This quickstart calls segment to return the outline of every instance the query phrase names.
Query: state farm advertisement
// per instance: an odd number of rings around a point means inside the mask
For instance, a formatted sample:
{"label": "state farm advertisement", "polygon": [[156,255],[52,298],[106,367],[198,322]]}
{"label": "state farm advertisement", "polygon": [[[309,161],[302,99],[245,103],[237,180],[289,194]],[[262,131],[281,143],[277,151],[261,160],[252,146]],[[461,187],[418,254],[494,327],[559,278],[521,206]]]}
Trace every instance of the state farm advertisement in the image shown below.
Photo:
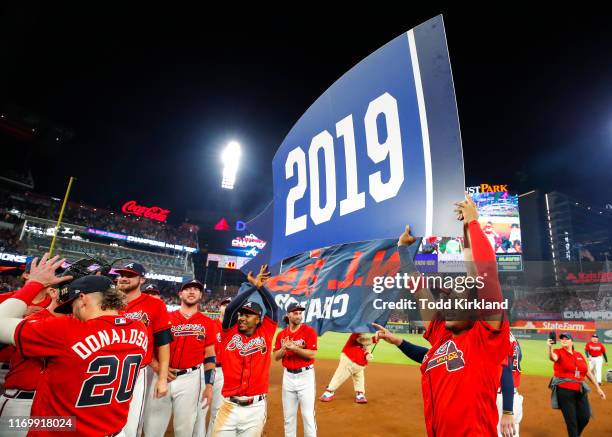
{"label": "state farm advertisement", "polygon": [[518,330],[522,329],[527,330],[534,331],[538,334],[547,334],[552,331],[558,335],[563,332],[568,332],[573,336],[575,340],[588,341],[592,334],[596,329],[596,324],[592,321],[579,321],[575,322],[571,321],[532,321],[516,320],[512,325],[512,330]]}

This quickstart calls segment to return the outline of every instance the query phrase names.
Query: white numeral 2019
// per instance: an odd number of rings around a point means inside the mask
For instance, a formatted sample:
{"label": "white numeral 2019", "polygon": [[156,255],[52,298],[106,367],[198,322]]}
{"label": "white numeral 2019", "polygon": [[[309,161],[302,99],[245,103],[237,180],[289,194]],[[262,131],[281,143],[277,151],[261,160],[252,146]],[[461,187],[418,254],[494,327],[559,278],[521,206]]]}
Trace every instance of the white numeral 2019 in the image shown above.
{"label": "white numeral 2019", "polygon": [[[332,218],[337,206],[336,191],[336,171],[334,149],[334,137],[325,129],[313,138],[308,149],[308,157],[309,181],[306,177],[307,169],[307,161],[305,153],[300,146],[290,151],[285,162],[285,179],[296,177],[297,184],[289,190],[286,200],[286,236],[305,230],[307,226],[307,214],[295,218],[295,204],[304,197],[310,182],[310,218],[315,225],[327,222]],[[397,102],[389,93],[385,93],[369,103],[364,119],[367,155],[376,165],[388,159],[390,172],[389,181],[383,182],[381,170],[369,175],[369,193],[376,203],[395,197],[403,184],[404,178],[403,157],[399,116]],[[336,138],[343,138],[346,169],[346,198],[340,201],[339,215],[343,216],[365,208],[365,192],[359,192],[358,182],[357,154],[352,114],[336,123]],[[325,205],[321,205],[319,161],[323,155],[323,167],[325,175]],[[377,118],[382,114],[386,123],[387,138],[382,144],[379,140]]]}

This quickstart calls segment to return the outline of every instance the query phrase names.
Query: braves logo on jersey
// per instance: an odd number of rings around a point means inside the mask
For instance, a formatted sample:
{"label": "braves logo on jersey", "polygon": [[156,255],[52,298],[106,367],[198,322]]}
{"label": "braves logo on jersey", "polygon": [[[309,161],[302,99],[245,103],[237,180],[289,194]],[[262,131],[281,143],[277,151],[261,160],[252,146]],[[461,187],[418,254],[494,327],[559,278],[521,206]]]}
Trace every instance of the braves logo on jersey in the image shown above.
{"label": "braves logo on jersey", "polygon": [[434,368],[441,365],[446,365],[446,370],[450,372],[458,370],[465,366],[465,362],[463,358],[464,354],[456,345],[453,340],[449,340],[443,344],[435,351],[431,357],[425,356],[424,360],[428,362],[425,371],[425,373]]}
{"label": "braves logo on jersey", "polygon": [[226,349],[229,351],[237,350],[241,356],[246,356],[261,352],[262,355],[266,354],[267,350],[266,340],[262,337],[258,337],[250,339],[247,343],[243,342],[241,337],[239,334],[235,334],[227,345]]}
{"label": "braves logo on jersey", "polygon": [[306,343],[304,339],[299,339],[295,340],[292,340],[294,344],[301,348],[304,348],[306,345]]}
{"label": "braves logo on jersey", "polygon": [[140,320],[147,328],[149,325],[150,321],[148,316],[146,312],[140,311],[136,311],[138,312],[132,312],[124,314],[125,317],[132,320]]}
{"label": "braves logo on jersey", "polygon": [[205,339],[205,329],[202,325],[198,324],[182,324],[180,325],[176,325],[171,328],[172,333],[174,337],[189,336],[196,336],[197,340],[201,341]]}

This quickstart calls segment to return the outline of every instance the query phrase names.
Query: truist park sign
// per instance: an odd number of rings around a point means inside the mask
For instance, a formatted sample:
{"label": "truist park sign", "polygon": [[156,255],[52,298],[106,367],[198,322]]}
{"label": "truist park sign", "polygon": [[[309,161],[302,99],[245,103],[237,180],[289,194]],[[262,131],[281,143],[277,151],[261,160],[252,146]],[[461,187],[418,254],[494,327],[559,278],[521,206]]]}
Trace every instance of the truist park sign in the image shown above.
{"label": "truist park sign", "polygon": [[126,214],[130,214],[154,220],[162,222],[165,222],[170,211],[157,206],[148,207],[144,206],[140,206],[136,201],[130,200],[123,205],[121,211]]}

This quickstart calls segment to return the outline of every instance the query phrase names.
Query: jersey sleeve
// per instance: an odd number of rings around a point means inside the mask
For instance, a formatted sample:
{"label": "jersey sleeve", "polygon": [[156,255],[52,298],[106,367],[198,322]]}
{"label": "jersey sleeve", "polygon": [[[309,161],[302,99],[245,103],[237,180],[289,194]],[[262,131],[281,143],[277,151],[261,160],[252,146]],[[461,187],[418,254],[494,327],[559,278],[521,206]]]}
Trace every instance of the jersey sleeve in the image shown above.
{"label": "jersey sleeve", "polygon": [[273,351],[277,351],[281,349],[281,342],[282,332],[284,331],[280,331],[276,336]]}
{"label": "jersey sleeve", "polygon": [[499,328],[495,329],[486,321],[479,320],[475,322],[470,332],[474,342],[482,351],[481,356],[485,359],[489,359],[498,363],[502,363],[508,356],[512,354],[510,347],[509,330],[509,324],[506,318],[504,318]]}
{"label": "jersey sleeve", "polygon": [[315,330],[311,328],[311,329],[307,330],[309,331],[309,335],[307,341],[306,348],[310,350],[317,350],[318,348],[318,338],[317,334]]}
{"label": "jersey sleeve", "polygon": [[432,346],[446,334],[446,328],[444,319],[436,318],[430,322],[428,327],[426,331],[423,336]]}
{"label": "jersey sleeve", "polygon": [[33,319],[25,319],[18,325],[15,331],[14,338],[15,344],[17,349],[22,356],[28,358],[38,358],[59,356],[69,348],[69,337],[66,333],[77,332],[80,328],[80,321],[68,316],[66,317],[51,317],[43,320]]}
{"label": "jersey sleeve", "polygon": [[265,333],[271,341],[273,337],[275,332],[278,325],[279,324],[272,319],[272,318],[265,316],[264,315],[263,321],[261,326]]}
{"label": "jersey sleeve", "polygon": [[171,331],[171,323],[169,314],[165,305],[162,301],[155,299],[154,301],[158,303],[155,309],[155,316],[152,322],[152,325],[154,337],[154,342],[156,347],[163,346],[170,343],[173,339]]}

